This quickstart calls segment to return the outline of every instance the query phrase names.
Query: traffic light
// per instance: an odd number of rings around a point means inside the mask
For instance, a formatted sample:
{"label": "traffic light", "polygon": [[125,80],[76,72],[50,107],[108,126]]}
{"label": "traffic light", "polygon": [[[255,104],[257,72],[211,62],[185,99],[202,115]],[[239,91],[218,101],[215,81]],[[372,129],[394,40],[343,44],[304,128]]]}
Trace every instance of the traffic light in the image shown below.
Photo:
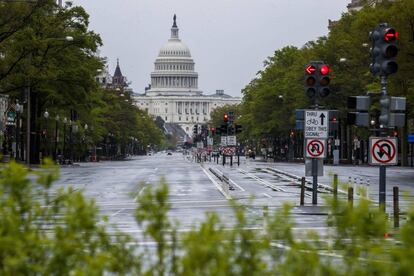
{"label": "traffic light", "polygon": [[224,113],[223,115],[223,119],[224,123],[226,123],[227,124],[229,120],[229,116],[228,113]]}
{"label": "traffic light", "polygon": [[214,136],[216,132],[216,128],[212,127],[213,128],[210,128],[211,135]]}
{"label": "traffic light", "polygon": [[328,65],[326,64],[320,64],[318,70],[319,68],[319,86],[318,93],[321,98],[328,96],[330,94],[330,90],[329,86],[330,82],[330,76],[329,78],[330,69]]}
{"label": "traffic light", "polygon": [[333,132],[334,131],[338,131],[339,127],[339,111],[337,110],[330,110],[329,113],[329,130]]}
{"label": "traffic light", "polygon": [[231,125],[233,123],[235,119],[235,116],[234,111],[233,113],[232,111],[228,113],[228,120]]}
{"label": "traffic light", "polygon": [[311,99],[313,103],[316,103],[316,97],[323,98],[330,94],[330,90],[329,86],[330,82],[330,78],[329,74],[331,70],[328,65],[321,61],[315,61],[305,66],[305,92],[307,96]]}
{"label": "traffic light", "polygon": [[370,66],[371,73],[376,76],[387,76],[391,74],[396,73],[398,69],[398,65],[395,59],[399,51],[397,45],[398,36],[398,32],[393,28],[389,27],[388,23],[381,23],[375,30],[370,33],[370,39],[372,43],[371,54],[372,58],[372,62]]}
{"label": "traffic light", "polygon": [[237,125],[236,123],[235,128],[235,133],[237,134],[242,132],[242,125]]}
{"label": "traffic light", "polygon": [[390,97],[386,96],[383,96],[380,101],[381,115],[380,114],[379,119],[380,127],[383,128],[388,128],[388,127],[390,120],[390,101],[391,103]]}
{"label": "traffic light", "polygon": [[312,63],[305,66],[305,92],[308,97],[312,99],[314,99],[316,95],[317,91],[316,77],[317,73],[317,65]]}
{"label": "traffic light", "polygon": [[354,109],[358,111],[368,111],[370,107],[371,102],[369,96],[349,96],[347,100],[347,107],[351,109]]}
{"label": "traffic light", "polygon": [[370,97],[368,96],[350,96],[347,100],[347,105],[348,109],[353,109],[357,112],[348,112],[347,117],[347,121],[348,125],[364,126],[368,127],[370,122],[370,117],[368,112],[370,108],[371,102]]}
{"label": "traffic light", "polygon": [[222,124],[220,128],[221,132],[221,135],[227,135],[228,127],[228,125],[227,124],[223,124],[223,126]]}
{"label": "traffic light", "polygon": [[380,127],[385,128],[403,127],[405,124],[405,115],[404,111],[406,110],[406,97],[395,97],[383,96],[380,102],[381,110],[381,114],[379,118]]}
{"label": "traffic light", "polygon": [[220,125],[220,127],[216,127],[215,130],[215,134],[217,135],[221,135],[222,134],[221,127]]}

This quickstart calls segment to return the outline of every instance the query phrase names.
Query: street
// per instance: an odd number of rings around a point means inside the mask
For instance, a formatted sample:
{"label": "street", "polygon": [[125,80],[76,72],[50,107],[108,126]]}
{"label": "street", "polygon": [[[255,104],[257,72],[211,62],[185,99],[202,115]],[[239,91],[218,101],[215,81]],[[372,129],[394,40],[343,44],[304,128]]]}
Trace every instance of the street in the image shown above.
{"label": "street", "polygon": [[[265,207],[271,212],[277,211],[286,201],[293,206],[292,217],[296,223],[294,230],[298,232],[313,230],[322,235],[326,233],[326,220],[328,211],[322,207],[324,203],[323,196],[331,196],[330,192],[323,189],[319,192],[318,206],[311,206],[312,191],[305,191],[305,206],[299,206],[300,187],[293,175],[302,176],[304,172],[304,165],[293,163],[269,163],[242,158],[240,166],[235,162],[233,167],[219,165],[213,162],[195,163],[190,156],[185,156],[180,153],[169,155],[165,153],[158,153],[151,156],[139,156],[125,161],[90,163],[82,163],[78,166],[61,168],[61,179],[55,184],[55,188],[72,186],[76,189],[82,189],[86,197],[95,199],[102,215],[107,216],[110,223],[123,232],[132,235],[139,242],[142,232],[135,221],[134,214],[136,198],[140,196],[143,190],[160,182],[161,177],[165,179],[170,191],[169,202],[172,206],[169,217],[178,224],[179,231],[187,231],[195,224],[203,220],[206,212],[217,212],[227,227],[231,227],[234,220],[231,202],[227,199],[233,199],[237,204],[245,206],[248,216],[252,222],[251,227],[260,230],[263,226],[263,218]],[[319,179],[320,184],[331,185],[332,173],[338,173],[340,182],[348,183],[350,175],[352,183],[356,181],[356,188],[369,182],[369,197],[376,204],[378,200],[378,168],[358,166],[325,166],[325,176]],[[413,185],[411,185],[411,176],[414,170],[407,168],[393,167],[388,169],[387,188],[387,211],[392,213],[392,186],[397,185],[401,188],[400,204],[403,212],[412,202],[412,197],[405,193],[413,194]],[[224,175],[229,179],[230,187],[226,192],[226,187],[217,176]],[[339,195],[345,198],[346,194]]]}

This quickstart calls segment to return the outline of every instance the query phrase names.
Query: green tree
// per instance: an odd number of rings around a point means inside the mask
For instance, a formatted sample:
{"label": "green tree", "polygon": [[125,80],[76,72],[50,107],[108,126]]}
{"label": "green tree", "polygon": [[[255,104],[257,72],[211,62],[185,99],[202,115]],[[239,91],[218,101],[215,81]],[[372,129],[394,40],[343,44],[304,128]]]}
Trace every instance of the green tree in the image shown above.
{"label": "green tree", "polygon": [[132,240],[127,236],[121,233],[111,237],[107,231],[107,224],[101,222],[94,201],[86,200],[80,191],[76,191],[71,188],[61,189],[56,192],[51,189],[52,184],[59,176],[57,169],[49,164],[42,170],[30,174],[26,168],[11,162],[10,164],[2,167],[0,173],[0,275],[39,275],[56,274],[63,275],[76,274],[83,275],[88,274],[101,275],[105,272],[124,274],[139,271],[140,261],[138,257],[133,255],[133,250],[126,244]]}

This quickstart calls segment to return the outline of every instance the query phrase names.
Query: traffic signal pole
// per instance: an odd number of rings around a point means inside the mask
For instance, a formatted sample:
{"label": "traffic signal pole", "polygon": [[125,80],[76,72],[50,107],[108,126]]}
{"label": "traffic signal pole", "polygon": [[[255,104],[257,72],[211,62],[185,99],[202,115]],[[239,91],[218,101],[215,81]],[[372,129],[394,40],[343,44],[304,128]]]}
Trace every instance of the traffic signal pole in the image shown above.
{"label": "traffic signal pole", "polygon": [[312,193],[312,203],[313,205],[317,205],[317,199],[318,177],[318,160],[315,158],[313,158],[312,161],[312,174],[313,178]]}
{"label": "traffic signal pole", "polygon": [[[380,166],[379,169],[379,205],[381,210],[385,212],[386,210],[386,166]],[[387,76],[383,75],[382,77],[381,75],[381,96],[382,100],[386,100],[387,98],[387,85],[388,83]],[[381,133],[382,138],[387,136],[387,131],[386,127],[389,127],[387,126],[383,126]],[[384,109],[386,108],[381,108],[381,116],[388,116],[388,112]]]}

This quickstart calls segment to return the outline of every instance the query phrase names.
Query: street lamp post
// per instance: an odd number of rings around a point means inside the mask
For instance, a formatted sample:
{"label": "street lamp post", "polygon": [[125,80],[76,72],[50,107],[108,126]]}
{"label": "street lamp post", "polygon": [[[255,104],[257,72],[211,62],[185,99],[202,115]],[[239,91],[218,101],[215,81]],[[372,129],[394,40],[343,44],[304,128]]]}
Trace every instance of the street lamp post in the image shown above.
{"label": "street lamp post", "polygon": [[73,149],[72,132],[73,132],[72,127],[72,120],[69,120],[69,160],[70,158],[69,163],[71,164],[73,160]]}
{"label": "street lamp post", "polygon": [[55,120],[56,124],[55,122],[55,133],[54,154],[54,159],[56,162],[58,154],[57,152],[58,138],[58,125],[60,118],[60,116],[58,115],[56,115]]}
{"label": "street lamp post", "polygon": [[23,111],[23,106],[21,105],[17,102],[16,105],[16,134],[15,132],[16,138],[16,146],[15,159],[18,160],[20,159],[20,152],[22,148],[20,148],[20,133],[21,121],[20,116]]}
{"label": "street lamp post", "polygon": [[74,148],[73,150],[74,139],[73,134],[78,132],[78,125],[74,122],[73,121],[71,126],[70,133],[70,143],[71,149],[70,161],[72,165],[74,162]]}
{"label": "street lamp post", "polygon": [[46,110],[43,114],[43,115],[45,119],[46,124],[45,125],[44,134],[45,148],[44,148],[45,150],[44,155],[43,157],[48,155],[49,153],[48,147],[47,134],[48,133],[47,129],[47,125],[49,116],[49,112]]}
{"label": "street lamp post", "polygon": [[[27,91],[27,130],[26,128],[27,135],[26,140],[27,138],[27,143],[26,147],[27,147],[26,151],[27,157],[26,156],[27,161],[27,165],[29,166],[31,162],[30,158],[31,154],[31,104],[31,88],[30,81],[28,82]],[[74,40],[74,38],[70,36],[67,36],[63,38],[47,38],[47,40],[57,40],[57,41],[61,40],[69,42]],[[30,54],[30,58],[31,60],[31,56]]]}
{"label": "street lamp post", "polygon": [[84,133],[84,142],[86,146],[86,152],[84,152],[85,155],[83,156],[84,160],[85,161],[89,161],[89,146],[88,148],[89,143],[88,142],[87,131],[89,127],[88,124],[85,123],[84,128],[85,132]]}

